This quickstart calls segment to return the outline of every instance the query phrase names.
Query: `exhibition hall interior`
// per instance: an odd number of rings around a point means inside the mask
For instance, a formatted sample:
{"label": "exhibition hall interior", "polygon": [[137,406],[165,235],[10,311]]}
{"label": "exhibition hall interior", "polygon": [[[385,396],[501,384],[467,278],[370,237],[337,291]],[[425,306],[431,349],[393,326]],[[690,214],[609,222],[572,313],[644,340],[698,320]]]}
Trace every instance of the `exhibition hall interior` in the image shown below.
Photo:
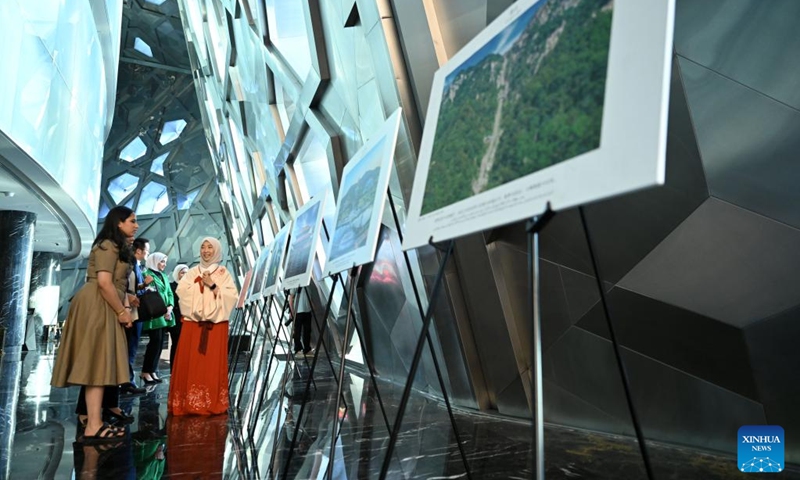
{"label": "exhibition hall interior", "polygon": [[[0,15],[0,276],[0,479],[497,479],[722,480],[756,478],[800,479],[800,162],[800,61],[800,2],[788,0],[2,0]],[[194,385],[215,377],[221,411],[181,410],[208,401]],[[102,238],[115,243],[116,266],[103,270]],[[166,313],[152,314],[143,302],[154,291]]]}

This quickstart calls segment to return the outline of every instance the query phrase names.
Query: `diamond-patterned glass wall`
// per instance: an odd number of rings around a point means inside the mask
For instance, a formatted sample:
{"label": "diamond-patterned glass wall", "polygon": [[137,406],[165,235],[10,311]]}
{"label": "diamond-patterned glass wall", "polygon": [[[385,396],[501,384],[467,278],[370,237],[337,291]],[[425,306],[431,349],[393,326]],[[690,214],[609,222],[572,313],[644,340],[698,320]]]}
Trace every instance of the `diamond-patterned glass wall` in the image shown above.
{"label": "diamond-patterned glass wall", "polygon": [[[211,149],[217,153],[221,180],[229,187],[222,192],[223,208],[229,214],[231,235],[249,254],[244,255],[246,269],[277,232],[307,200],[318,195],[327,195],[325,220],[332,221],[341,169],[395,108],[402,105],[402,92],[392,80],[398,67],[386,61],[390,56],[377,7],[370,4],[356,29],[344,26],[354,5],[302,1],[234,2],[211,0],[204,2],[180,2],[207,135]],[[382,352],[377,364],[383,376],[399,381],[407,376],[406,344],[416,337],[420,321],[412,287],[406,282],[391,292],[392,305],[372,301],[369,292],[378,291],[366,273],[363,289],[367,299],[359,308],[365,322],[375,328],[366,349]],[[410,189],[414,153],[408,125],[402,125],[390,191],[401,219]],[[398,249],[389,246],[398,239],[391,213],[384,217],[386,250],[400,277],[420,274],[416,261],[412,263],[413,272],[409,272]],[[428,359],[418,386],[440,391]],[[328,294],[331,283],[329,279],[317,283],[322,299]],[[465,367],[457,355],[452,358],[453,370],[463,372]],[[334,297],[334,307],[343,305],[342,292]],[[465,395],[467,405],[475,404]]]}
{"label": "diamond-patterned glass wall", "polygon": [[[187,50],[176,0],[153,2],[135,0],[126,3],[123,12],[122,50],[114,121],[105,147],[99,218],[100,225],[109,209],[117,205],[125,205],[135,210],[140,226],[138,235],[151,240],[151,252],[159,251],[168,254],[168,271],[179,263],[193,264],[198,261],[200,240],[207,235],[220,239],[227,250],[229,227],[221,206],[215,163],[205,138],[202,119],[194,89]],[[81,284],[84,265],[80,261],[64,265],[62,300],[68,299]],[[237,251],[232,250],[228,259],[235,266]],[[143,52],[143,45],[152,50]]]}
{"label": "diamond-patterned glass wall", "polygon": [[[697,2],[678,0],[665,186],[589,206],[586,215],[608,293],[609,307],[646,438],[729,453],[739,425],[769,423],[800,428],[800,417],[792,406],[797,394],[796,354],[790,342],[798,312],[797,281],[797,167],[792,155],[797,121],[796,69],[786,45],[795,43],[797,28],[781,19],[797,18],[796,3],[744,0],[733,10],[723,1]],[[244,271],[304,202],[321,193],[335,200],[342,167],[398,105],[405,109],[390,190],[401,223],[408,196],[433,72],[513,1],[315,1],[180,0],[206,139],[215,157],[224,215]],[[457,241],[455,260],[446,273],[448,296],[435,310],[434,343],[445,364],[446,384],[458,406],[511,416],[528,417],[531,400],[525,226],[513,225]],[[561,212],[541,235],[545,418],[548,422],[628,435],[633,433],[578,211]],[[429,287],[439,262],[433,249],[421,249],[406,263],[397,248],[399,232],[387,214],[376,263],[364,273],[357,304],[365,348],[381,378],[403,383],[419,321],[410,280]],[[440,394],[427,356],[415,385],[433,395]],[[317,281],[318,300],[326,297],[331,282]],[[335,333],[344,331],[341,315],[328,319]],[[788,446],[787,460],[800,462],[800,448]],[[351,339],[333,339],[339,352],[353,344]],[[342,295],[334,297],[335,311],[341,314]]]}

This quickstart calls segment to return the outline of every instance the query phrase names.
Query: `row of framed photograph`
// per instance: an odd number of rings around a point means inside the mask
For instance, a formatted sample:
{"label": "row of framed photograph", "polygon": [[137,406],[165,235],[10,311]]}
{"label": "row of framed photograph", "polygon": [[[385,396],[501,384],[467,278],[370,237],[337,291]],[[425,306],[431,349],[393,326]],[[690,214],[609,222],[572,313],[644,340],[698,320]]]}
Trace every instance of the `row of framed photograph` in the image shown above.
{"label": "row of framed photograph", "polygon": [[[372,138],[367,141],[343,170],[336,213],[330,229],[332,233],[324,259],[320,254],[323,276],[326,277],[372,261],[374,257],[391,170],[402,111],[398,108],[385,122]],[[315,255],[318,251],[324,208],[325,194],[313,198],[297,211],[294,220],[283,226],[269,247],[264,249],[255,264],[247,297],[248,303],[276,293],[279,287],[286,290],[307,286],[311,280]]]}
{"label": "row of framed photograph", "polygon": [[[675,0],[520,0],[512,5],[435,73],[405,229],[403,249],[410,249],[531,218],[550,208],[557,211],[665,183],[666,133]],[[354,156],[343,171],[336,214],[322,272],[325,277],[373,261],[401,117],[401,109],[392,113],[379,131]],[[256,261],[247,297],[248,301],[309,284],[322,221],[324,196],[307,202]]]}

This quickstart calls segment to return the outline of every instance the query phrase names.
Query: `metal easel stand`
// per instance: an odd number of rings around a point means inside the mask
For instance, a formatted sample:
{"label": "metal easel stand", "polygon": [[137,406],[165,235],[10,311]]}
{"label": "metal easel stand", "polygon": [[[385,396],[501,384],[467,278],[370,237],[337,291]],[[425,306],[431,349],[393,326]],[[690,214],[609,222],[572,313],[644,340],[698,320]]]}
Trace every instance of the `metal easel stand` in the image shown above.
{"label": "metal easel stand", "polygon": [[239,349],[241,337],[238,336],[243,329],[242,326],[245,320],[244,307],[234,309],[229,319],[229,335],[237,338],[237,342],[233,343],[229,342],[228,349],[228,358],[229,362],[228,369],[228,382],[230,383],[239,355]]}
{"label": "metal easel stand", "polygon": [[586,219],[585,211],[583,207],[579,207],[580,216],[586,239],[599,292],[600,292],[601,302],[616,360],[623,384],[626,399],[642,457],[648,480],[653,480],[654,476],[648,450],[637,412],[634,404],[630,386],[629,378],[611,319],[608,304],[600,270],[594,250],[593,243]]}
{"label": "metal easel stand", "polygon": [[[376,369],[375,368],[370,355],[365,346],[365,336],[363,330],[359,325],[358,321],[355,315],[353,315],[353,323],[356,333],[359,338],[359,342],[363,357],[367,365],[367,369],[371,379],[381,411],[388,434],[391,434],[391,428],[385,408],[375,376]],[[346,297],[349,303],[349,297]]]}
{"label": "metal easel stand", "polygon": [[[288,455],[284,467],[283,478],[288,478],[288,474],[293,454],[306,406],[309,400],[312,380],[319,356],[320,350],[324,343],[323,339],[328,330],[328,324],[327,319],[332,307],[333,298],[335,293],[336,287],[340,277],[335,275],[327,301],[322,317],[323,321],[321,327],[318,322],[318,337],[309,373],[304,392],[300,410],[297,417],[295,430],[291,441]],[[326,354],[330,363],[330,357],[326,347]],[[333,366],[331,362],[331,367],[333,373]],[[316,321],[316,315],[314,317]]]}
{"label": "metal easel stand", "polygon": [[[255,310],[254,315],[257,319],[256,325],[257,323],[256,331],[254,335],[254,339],[257,340],[261,329],[261,322],[269,322],[269,310],[265,311],[259,307],[262,300],[268,307],[268,309],[271,308],[272,296],[268,299],[262,299],[253,303],[251,307]],[[236,405],[237,409],[240,408],[241,400],[247,381],[249,374],[253,367],[252,364],[254,357],[251,352],[247,367],[243,373],[238,394],[237,395]],[[268,340],[266,336],[265,337],[261,347],[257,364],[260,364],[262,356]]]}
{"label": "metal easel stand", "polygon": [[229,385],[233,380],[236,367],[240,357],[241,338],[244,332],[247,332],[247,325],[252,317],[253,303],[252,303],[242,308],[234,311],[235,316],[233,316],[230,322],[233,327],[233,331],[232,335],[236,336],[237,340],[231,355],[229,355],[230,362],[229,365],[228,379]]}
{"label": "metal easel stand", "polygon": [[[320,321],[312,307],[311,311],[312,317],[319,333],[319,336],[316,347],[314,351],[315,358],[319,351],[321,346],[325,353],[332,375],[335,376],[336,372],[328,349],[325,343],[323,332],[326,331],[327,323],[324,326]],[[326,309],[323,318],[323,323],[325,320],[330,310],[332,295],[337,283],[340,279],[339,274],[333,277],[333,282],[329,298],[326,303]],[[310,306],[314,304],[308,291],[309,287],[301,287],[308,300]],[[310,369],[310,378],[313,378],[313,360]]]}
{"label": "metal easel stand", "polygon": [[[379,477],[382,480],[386,478],[390,466],[394,448],[398,438],[400,429],[413,384],[420,361],[425,342],[428,337],[427,333],[432,319],[433,309],[442,286],[445,267],[453,251],[454,241],[450,240],[447,244],[434,284],[428,306],[424,317],[422,326],[407,379],[397,412]],[[462,447],[459,441],[459,447]]]}
{"label": "metal easel stand", "polygon": [[532,323],[530,345],[531,375],[532,416],[533,436],[532,449],[534,453],[534,460],[533,477],[537,480],[545,480],[544,445],[543,384],[542,361],[543,357],[541,331],[539,244],[539,233],[549,222],[555,214],[548,203],[546,211],[540,216],[532,219],[526,224],[527,238],[529,312]]}
{"label": "metal easel stand", "polygon": [[[274,468],[276,460],[276,456],[279,436],[282,429],[281,418],[283,411],[283,406],[289,374],[289,372],[293,369],[289,367],[287,358],[287,365],[284,371],[282,381],[277,408],[277,413],[276,422],[274,430],[273,445],[270,461],[270,465],[268,471],[270,480],[275,477]],[[259,401],[259,411],[261,407],[261,400]],[[262,400],[264,395],[262,391],[261,398]],[[295,430],[297,430],[297,426],[296,424]]]}
{"label": "metal easel stand", "polygon": [[[452,407],[432,339],[429,328],[423,328],[422,332],[425,335],[437,377],[456,441],[462,460],[467,478],[471,479],[471,472]],[[423,323],[426,316],[426,312],[423,308],[420,294],[420,290],[414,277],[410,258],[407,251],[403,251],[403,256],[412,286],[419,311]],[[396,207],[390,190],[386,192],[389,199],[390,206],[400,242],[402,243],[403,239],[402,231]],[[433,308],[435,299],[432,297],[429,305],[429,309]]]}
{"label": "metal easel stand", "polygon": [[[258,398],[252,402],[254,407],[251,411],[250,415],[251,419],[250,424],[251,428],[251,432],[254,430],[255,424],[262,407],[268,388],[264,388],[271,382],[270,373],[272,369],[273,361],[276,356],[276,351],[277,343],[280,339],[282,331],[287,338],[286,332],[288,329],[283,328],[284,317],[288,308],[288,296],[284,301],[281,313],[279,319],[279,323],[275,338],[272,345],[272,349],[270,353],[266,372],[264,376],[264,383],[257,395]],[[263,366],[263,349],[258,368],[255,372],[260,373]],[[289,363],[292,359],[286,358],[287,366],[286,370],[290,370]],[[269,310],[268,317],[271,313]]]}
{"label": "metal easel stand", "polygon": [[340,356],[340,366],[338,376],[338,380],[336,400],[336,405],[334,411],[334,420],[331,435],[331,443],[329,455],[329,461],[326,476],[327,480],[332,480],[335,454],[336,440],[338,435],[339,425],[338,412],[341,404],[342,396],[342,391],[346,361],[346,351],[347,347],[346,343],[349,336],[352,318],[353,300],[355,292],[355,288],[362,268],[353,266],[350,270],[349,278],[350,282],[350,292],[348,296],[348,303],[342,347],[342,352]]}

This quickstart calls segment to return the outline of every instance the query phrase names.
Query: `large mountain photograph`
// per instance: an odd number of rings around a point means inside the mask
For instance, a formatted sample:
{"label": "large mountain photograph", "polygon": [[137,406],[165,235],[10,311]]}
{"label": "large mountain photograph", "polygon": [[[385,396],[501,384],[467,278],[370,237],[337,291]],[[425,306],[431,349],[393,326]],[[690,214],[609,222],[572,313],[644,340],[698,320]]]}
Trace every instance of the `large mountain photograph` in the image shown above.
{"label": "large mountain photograph", "polygon": [[543,0],[533,5],[455,69],[445,79],[421,211],[424,215],[564,161],[599,147],[607,71],[613,0]]}

